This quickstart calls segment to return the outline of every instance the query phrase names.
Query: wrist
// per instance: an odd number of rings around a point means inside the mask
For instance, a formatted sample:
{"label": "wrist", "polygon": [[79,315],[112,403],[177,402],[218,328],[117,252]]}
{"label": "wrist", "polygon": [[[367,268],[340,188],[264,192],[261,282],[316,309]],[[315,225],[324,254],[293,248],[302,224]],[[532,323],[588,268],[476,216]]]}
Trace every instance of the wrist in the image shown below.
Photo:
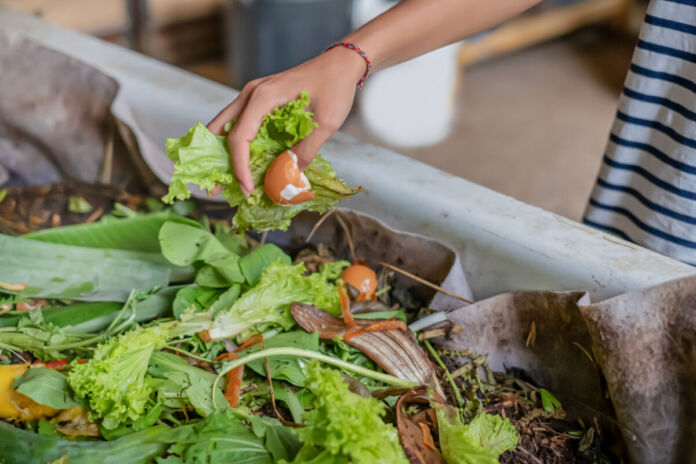
{"label": "wrist", "polygon": [[365,52],[358,45],[348,42],[342,41],[333,44],[323,53],[329,55],[329,59],[335,60],[340,63],[341,72],[344,76],[352,78],[356,83],[358,88],[361,88],[371,69],[371,63]]}

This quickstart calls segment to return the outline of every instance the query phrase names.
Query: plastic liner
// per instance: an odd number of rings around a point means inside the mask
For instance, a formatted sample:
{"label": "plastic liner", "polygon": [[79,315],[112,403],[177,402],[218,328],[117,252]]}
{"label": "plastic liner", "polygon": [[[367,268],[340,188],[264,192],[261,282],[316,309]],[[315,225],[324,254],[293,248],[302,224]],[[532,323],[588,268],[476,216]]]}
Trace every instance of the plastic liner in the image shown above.
{"label": "plastic liner", "polygon": [[68,173],[74,178],[84,181],[94,181],[98,179],[101,157],[106,145],[106,133],[105,128],[118,87],[117,83],[111,78],[83,63],[24,39],[12,39],[0,33],[0,106],[0,161],[11,178],[34,184],[59,181]]}
{"label": "plastic liner", "polygon": [[69,179],[87,182],[117,183],[122,187],[137,185],[153,191],[162,191],[161,186],[141,158],[137,143],[127,125],[113,117],[112,106],[119,88],[118,83],[106,74],[83,62],[20,37],[7,35],[0,31],[0,145],[0,186],[43,185]]}
{"label": "plastic liner", "polygon": [[[374,217],[343,209],[338,209],[324,220],[311,237],[311,243],[328,245],[341,258],[349,260],[353,257],[348,243],[353,242],[355,258],[367,260],[371,264],[376,265],[380,261],[387,262],[430,282],[440,285],[447,290],[464,298],[472,299],[471,291],[461,266],[459,257],[455,251],[439,242],[420,235],[397,231],[389,227]],[[321,217],[317,214],[305,212],[295,217],[288,232],[270,232],[267,237],[269,241],[290,250],[304,246],[312,230]],[[404,276],[397,273],[396,278],[398,286],[397,291],[402,294],[402,300],[408,299],[407,293],[416,292],[419,299],[427,303],[431,308],[448,309],[461,306],[461,301],[435,291]]]}
{"label": "plastic liner", "polygon": [[672,281],[647,289],[631,292],[596,304],[580,306],[591,335],[595,355],[606,377],[611,398],[633,461],[641,463],[696,463],[696,370],[696,278],[689,277]]}

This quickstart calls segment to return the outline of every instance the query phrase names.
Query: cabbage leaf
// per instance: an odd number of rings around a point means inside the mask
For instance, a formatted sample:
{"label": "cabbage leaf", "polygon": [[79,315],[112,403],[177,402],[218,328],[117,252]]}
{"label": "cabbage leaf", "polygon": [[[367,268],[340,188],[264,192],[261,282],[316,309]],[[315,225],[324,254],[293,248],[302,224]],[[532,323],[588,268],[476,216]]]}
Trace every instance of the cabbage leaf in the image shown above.
{"label": "cabbage leaf", "polygon": [[167,155],[175,164],[168,194],[162,200],[167,203],[190,198],[189,184],[195,184],[210,192],[216,185],[222,185],[222,194],[231,206],[239,207],[232,223],[238,231],[252,230],[263,231],[288,228],[292,217],[305,210],[322,213],[338,205],[340,201],[349,198],[361,189],[348,186],[338,178],[330,163],[319,154],[304,171],[316,195],[312,200],[299,205],[281,206],[274,203],[265,193],[263,184],[266,171],[274,159],[285,150],[291,148],[315,129],[318,125],[312,120],[313,114],[305,109],[309,104],[309,95],[304,91],[300,97],[266,115],[256,136],[250,144],[250,154],[249,165],[255,187],[253,192],[247,197],[242,194],[240,186],[230,168],[230,154],[226,136],[215,136],[201,123],[196,124],[184,137],[167,140]]}
{"label": "cabbage leaf", "polygon": [[351,392],[338,371],[322,367],[315,361],[305,367],[307,379],[305,385],[316,396],[312,409],[304,414],[305,427],[294,429],[303,446],[293,462],[297,464],[309,462],[326,463],[343,463],[370,464],[378,462],[397,464],[409,463],[400,444],[396,429],[392,426],[384,423],[381,418],[385,413],[384,405],[372,397],[365,398]]}
{"label": "cabbage leaf", "polygon": [[440,446],[444,457],[448,463],[477,464],[498,464],[500,455],[505,452],[516,448],[518,440],[514,427],[509,420],[498,415],[480,413],[468,424],[463,424],[456,409],[440,407],[437,411]]}
{"label": "cabbage leaf", "polygon": [[335,277],[337,265],[326,266],[319,272],[305,276],[305,264],[289,265],[279,260],[264,268],[259,283],[241,295],[231,306],[218,312],[207,334],[213,339],[225,338],[239,334],[259,324],[279,326],[288,331],[295,323],[289,311],[290,303],[297,302],[315,305],[319,308],[334,314],[340,313],[340,303],[336,286],[330,279]]}
{"label": "cabbage leaf", "polygon": [[154,350],[164,347],[170,335],[170,330],[162,326],[155,326],[144,329],[140,328],[124,333],[96,347],[93,358],[82,364],[74,361],[67,381],[78,397],[87,399],[92,417],[102,418],[101,426],[109,431],[121,425],[138,419],[151,404],[154,391],[150,376],[146,375],[150,358]]}

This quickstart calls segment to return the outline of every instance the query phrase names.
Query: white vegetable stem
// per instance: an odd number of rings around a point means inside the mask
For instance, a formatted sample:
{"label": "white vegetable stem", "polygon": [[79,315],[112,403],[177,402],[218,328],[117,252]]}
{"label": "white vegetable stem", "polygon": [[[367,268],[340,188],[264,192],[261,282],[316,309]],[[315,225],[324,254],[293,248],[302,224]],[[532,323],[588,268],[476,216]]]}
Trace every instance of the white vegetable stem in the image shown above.
{"label": "white vegetable stem", "polygon": [[244,357],[225,364],[223,368],[219,373],[213,385],[213,403],[215,405],[216,387],[221,377],[236,368],[254,360],[269,357],[285,355],[286,356],[294,356],[315,359],[373,379],[387,384],[405,387],[409,388],[418,385],[410,380],[403,379],[387,374],[378,372],[362,367],[312,351],[296,348],[280,347],[282,348],[270,348],[256,352]]}

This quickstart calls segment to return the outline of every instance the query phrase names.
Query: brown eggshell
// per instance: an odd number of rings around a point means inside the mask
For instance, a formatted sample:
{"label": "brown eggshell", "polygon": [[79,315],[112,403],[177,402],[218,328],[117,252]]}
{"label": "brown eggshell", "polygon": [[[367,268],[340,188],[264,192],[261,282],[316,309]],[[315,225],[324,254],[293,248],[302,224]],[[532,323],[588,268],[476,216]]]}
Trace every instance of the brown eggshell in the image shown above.
{"label": "brown eggshell", "polygon": [[[307,183],[303,182],[302,174],[293,156],[289,150],[286,150],[277,157],[270,165],[265,175],[264,184],[265,191],[271,200],[280,205],[293,205],[303,203],[314,198],[315,192],[310,191],[311,186]],[[282,192],[289,184],[303,190],[297,193],[290,199],[283,197]]]}
{"label": "brown eggshell", "polygon": [[351,265],[342,272],[341,278],[344,282],[349,284],[356,288],[360,293],[356,301],[365,301],[369,299],[374,299],[377,286],[377,277],[375,271],[364,265]]}

